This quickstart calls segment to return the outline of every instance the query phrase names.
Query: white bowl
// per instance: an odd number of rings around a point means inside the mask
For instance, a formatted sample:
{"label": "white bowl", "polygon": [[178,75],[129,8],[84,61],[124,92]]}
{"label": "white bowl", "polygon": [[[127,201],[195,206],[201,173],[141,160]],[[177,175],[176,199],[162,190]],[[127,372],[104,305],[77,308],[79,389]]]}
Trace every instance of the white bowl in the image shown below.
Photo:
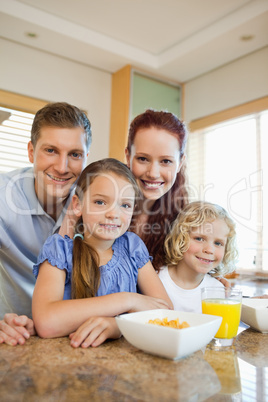
{"label": "white bowl", "polygon": [[[217,316],[161,309],[159,310],[152,310],[126,314],[116,317],[116,321],[122,334],[129,343],[138,348],[148,353],[175,360],[186,356],[200,349],[208,344],[213,338],[220,326],[222,318]],[[189,328],[177,329],[150,324],[147,322],[151,319],[162,319],[166,317],[170,320],[178,318],[180,323],[186,321],[190,326]]]}
{"label": "white bowl", "polygon": [[268,333],[268,299],[263,299],[247,298],[242,301],[241,321],[250,326],[256,330],[263,333]]}

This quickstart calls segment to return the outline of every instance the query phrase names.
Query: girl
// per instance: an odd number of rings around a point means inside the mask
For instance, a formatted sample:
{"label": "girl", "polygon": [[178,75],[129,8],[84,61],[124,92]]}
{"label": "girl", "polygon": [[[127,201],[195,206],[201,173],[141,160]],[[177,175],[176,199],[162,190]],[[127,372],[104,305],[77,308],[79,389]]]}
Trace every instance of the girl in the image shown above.
{"label": "girl", "polygon": [[188,202],[188,195],[186,184],[185,148],[187,139],[187,128],[173,113],[162,111],[147,110],[135,118],[130,125],[127,148],[125,152],[128,165],[135,177],[142,193],[142,198],[137,205],[137,210],[131,224],[131,230],[140,236],[145,243],[153,260],[153,266],[157,272],[165,264],[164,241],[166,236],[170,229],[171,225],[180,211]]}
{"label": "girl", "polygon": [[[44,245],[34,268],[34,273],[37,279],[32,302],[33,319],[38,334],[42,337],[55,337],[64,336],[73,332],[80,326],[78,333],[71,335],[73,346],[97,346],[109,337],[114,338],[121,336],[113,318],[93,318],[99,316],[112,317],[120,313],[160,308],[172,308],[172,305],[163,286],[151,264],[148,251],[139,237],[133,233],[127,232],[139,191],[134,177],[125,165],[114,159],[105,159],[86,166],[78,181],[76,191],[72,201],[74,214],[80,218],[76,225],[74,239],[70,239],[68,236],[62,237],[58,234],[49,237]],[[143,295],[135,292],[137,284]]]}
{"label": "girl", "polygon": [[174,310],[197,312],[201,313],[201,288],[208,286],[224,286],[213,277],[218,276],[222,276],[233,271],[235,268],[234,264],[237,256],[237,252],[235,244],[236,240],[235,224],[231,219],[226,211],[220,206],[206,202],[201,201],[188,204],[180,213],[174,223],[170,233],[167,236],[165,242],[166,260],[168,265],[163,267],[159,272],[159,276],[174,306]]}

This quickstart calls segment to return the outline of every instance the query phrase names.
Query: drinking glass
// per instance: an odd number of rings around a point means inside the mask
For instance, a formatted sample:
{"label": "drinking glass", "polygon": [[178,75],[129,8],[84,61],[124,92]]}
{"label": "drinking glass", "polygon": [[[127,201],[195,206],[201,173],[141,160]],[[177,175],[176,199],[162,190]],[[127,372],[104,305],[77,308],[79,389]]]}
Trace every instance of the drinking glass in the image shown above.
{"label": "drinking glass", "polygon": [[214,338],[214,344],[216,347],[229,346],[233,345],[233,340],[237,333],[240,321],[242,300],[242,291],[238,289],[219,287],[206,287],[201,290],[202,304],[202,313],[218,316],[222,317],[222,322],[219,329]]}

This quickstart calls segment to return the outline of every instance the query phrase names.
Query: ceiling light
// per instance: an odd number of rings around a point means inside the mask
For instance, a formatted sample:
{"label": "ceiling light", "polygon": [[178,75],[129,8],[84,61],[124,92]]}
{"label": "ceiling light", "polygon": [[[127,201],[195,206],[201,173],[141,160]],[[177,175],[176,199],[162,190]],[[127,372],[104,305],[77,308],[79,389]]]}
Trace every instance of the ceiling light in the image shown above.
{"label": "ceiling light", "polygon": [[28,37],[33,39],[38,37],[38,35],[36,33],[32,32],[27,32],[24,34]]}
{"label": "ceiling light", "polygon": [[254,35],[242,35],[240,38],[241,41],[251,41],[254,37]]}

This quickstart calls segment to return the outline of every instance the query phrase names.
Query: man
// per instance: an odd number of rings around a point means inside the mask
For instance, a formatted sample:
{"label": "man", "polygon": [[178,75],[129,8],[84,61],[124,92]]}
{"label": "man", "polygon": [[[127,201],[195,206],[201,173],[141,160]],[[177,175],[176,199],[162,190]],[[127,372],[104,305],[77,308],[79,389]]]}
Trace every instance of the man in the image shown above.
{"label": "man", "polygon": [[[28,155],[33,167],[16,170],[9,173],[0,175],[0,320],[0,343],[4,342],[11,345],[22,344],[34,331],[31,315],[31,301],[35,280],[31,270],[41,248],[47,237],[59,230],[76,182],[86,164],[89,147],[91,143],[91,125],[85,114],[77,107],[64,103],[53,103],[47,105],[36,113],[31,130],[31,140],[28,144]],[[15,314],[24,315],[20,318]]]}

